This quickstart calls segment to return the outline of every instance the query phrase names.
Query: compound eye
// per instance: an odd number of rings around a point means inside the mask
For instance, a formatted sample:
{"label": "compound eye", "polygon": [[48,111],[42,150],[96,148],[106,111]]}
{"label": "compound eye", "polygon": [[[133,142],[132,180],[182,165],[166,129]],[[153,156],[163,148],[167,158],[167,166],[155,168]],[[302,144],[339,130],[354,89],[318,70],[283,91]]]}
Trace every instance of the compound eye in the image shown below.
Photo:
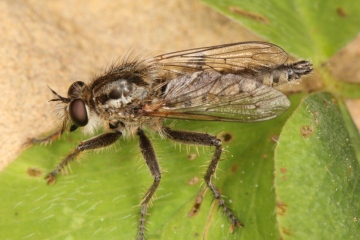
{"label": "compound eye", "polygon": [[79,89],[83,88],[84,85],[85,87],[85,83],[81,81],[77,81],[75,82],[69,87],[68,92],[68,96],[71,97],[76,97],[79,93]]}
{"label": "compound eye", "polygon": [[88,122],[87,110],[86,109],[85,103],[83,100],[79,99],[74,99],[69,105],[69,114],[71,119],[75,125],[80,126],[85,126]]}

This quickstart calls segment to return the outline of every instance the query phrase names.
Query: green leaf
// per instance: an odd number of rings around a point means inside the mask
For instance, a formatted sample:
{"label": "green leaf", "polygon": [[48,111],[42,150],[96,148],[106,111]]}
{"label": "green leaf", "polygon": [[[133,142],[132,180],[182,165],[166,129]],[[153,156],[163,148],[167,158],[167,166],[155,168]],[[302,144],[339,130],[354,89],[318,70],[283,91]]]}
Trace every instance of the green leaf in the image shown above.
{"label": "green leaf", "polygon": [[360,143],[356,128],[348,128],[344,119],[339,106],[340,102],[333,96],[327,93],[317,93],[306,97],[284,126],[275,153],[275,181],[278,224],[282,239],[360,239],[359,217],[360,213],[360,170],[357,156]]}
{"label": "green leaf", "polygon": [[203,0],[203,1],[224,14],[242,23],[242,24],[266,39],[280,46],[286,47],[286,50],[297,57],[304,58],[311,58],[314,63],[318,65],[327,60],[343,47],[357,35],[360,29],[360,5],[351,0],[340,1],[332,1],[322,0],[314,1],[308,0],[286,1],[269,1],[257,0],[247,1],[225,0],[220,1],[214,0]]}
{"label": "green leaf", "polygon": [[[187,216],[203,184],[201,179],[214,150],[210,148],[189,149],[172,144],[148,132],[156,150],[163,170],[162,181],[149,212],[147,228],[147,239],[275,239],[292,237],[301,239],[318,236],[328,239],[335,237],[342,239],[352,236],[358,237],[359,193],[358,175],[359,137],[347,115],[342,102],[327,94],[316,94],[303,101],[302,106],[287,123],[276,153],[276,167],[273,161],[274,139],[280,134],[282,126],[292,110],[277,119],[260,123],[246,124],[178,121],[174,128],[217,134],[223,132],[230,133],[234,140],[224,144],[225,151],[215,182],[229,205],[245,226],[231,234],[229,230],[230,224],[218,208],[209,191],[206,194],[199,213],[191,218]],[[25,151],[21,156],[0,174],[0,199],[2,206],[0,210],[0,239],[81,239],[86,238],[131,239],[136,236],[139,213],[139,202],[153,180],[143,160],[135,138],[121,140],[117,146],[100,152],[83,154],[79,163],[71,163],[72,172],[65,176],[60,176],[54,186],[47,186],[43,178],[82,139],[87,139],[78,132],[66,135],[49,146],[34,146]],[[359,6],[349,1],[336,2],[322,1],[281,2],[257,1],[242,2],[234,1],[211,1],[211,5],[235,18],[240,19],[242,23],[296,56],[314,61],[316,69],[355,36],[359,30]],[[325,80],[326,88],[337,95],[359,97],[359,86],[343,84],[334,79],[325,71],[318,71]],[[299,132],[311,132],[310,124],[316,130],[306,138]],[[293,109],[301,96],[292,96]],[[196,177],[201,180],[193,185],[187,183]],[[190,161],[189,154],[201,154]],[[274,187],[274,168],[276,178]]]}
{"label": "green leaf", "polygon": [[[34,146],[25,151],[22,155],[0,174],[0,199],[2,206],[0,210],[0,239],[81,239],[85,238],[126,239],[133,239],[136,235],[139,218],[139,204],[143,194],[153,181],[137,145],[137,139],[124,139],[115,147],[96,153],[92,152],[81,155],[80,162],[70,163],[72,171],[67,175],[60,175],[54,185],[48,186],[44,178],[79,141],[87,138],[78,133],[70,133],[48,146]],[[278,239],[278,232],[276,228],[275,199],[273,184],[273,150],[276,143],[273,139],[280,133],[281,127],[291,111],[272,121],[251,124],[177,121],[174,128],[217,134],[222,132],[231,134],[232,140],[223,144],[225,151],[214,181],[235,213],[246,226],[241,229],[237,229],[234,234],[229,233],[230,223],[218,208],[217,201],[213,201],[211,193],[207,192],[198,214],[192,217],[186,216],[192,207],[199,190],[204,186],[202,178],[213,152],[212,148],[189,148],[188,153],[185,146],[175,145],[168,140],[161,139],[155,134],[148,133],[156,150],[163,173],[162,180],[152,207],[149,208],[147,239],[187,239],[191,238],[222,239]],[[36,177],[28,173],[29,168],[40,170],[41,174]],[[194,185],[187,183],[195,177],[200,180]],[[189,154],[199,154],[193,161],[188,158]],[[300,96],[292,97],[294,107]]]}

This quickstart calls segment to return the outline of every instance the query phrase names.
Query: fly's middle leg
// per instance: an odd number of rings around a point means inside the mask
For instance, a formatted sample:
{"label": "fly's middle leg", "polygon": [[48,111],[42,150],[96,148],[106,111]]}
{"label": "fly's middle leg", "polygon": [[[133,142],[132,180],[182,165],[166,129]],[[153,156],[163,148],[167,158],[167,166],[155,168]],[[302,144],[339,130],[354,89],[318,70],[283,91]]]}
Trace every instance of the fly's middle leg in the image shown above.
{"label": "fly's middle leg", "polygon": [[175,141],[181,142],[186,144],[199,145],[210,146],[214,146],[215,150],[214,154],[205,174],[204,179],[208,188],[210,189],[213,194],[214,198],[219,201],[219,205],[223,210],[223,211],[231,222],[232,224],[232,232],[238,225],[239,227],[243,226],[231,210],[227,205],[221,196],[218,190],[215,186],[212,181],[212,177],[213,177],[217,168],[221,155],[222,151],[221,140],[220,140],[214,136],[208,134],[202,133],[182,131],[172,130],[168,127],[164,127],[163,130],[166,136],[171,139]]}

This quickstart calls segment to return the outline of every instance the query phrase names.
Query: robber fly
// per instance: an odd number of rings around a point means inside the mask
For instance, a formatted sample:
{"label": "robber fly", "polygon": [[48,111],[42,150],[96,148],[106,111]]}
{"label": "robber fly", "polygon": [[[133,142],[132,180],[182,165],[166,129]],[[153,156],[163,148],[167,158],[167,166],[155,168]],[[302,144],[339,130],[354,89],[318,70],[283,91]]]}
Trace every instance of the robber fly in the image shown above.
{"label": "robber fly", "polygon": [[52,171],[46,177],[49,184],[53,184],[57,175],[68,163],[76,158],[80,152],[105,147],[114,143],[122,136],[137,135],[139,139],[139,147],[154,180],[141,202],[138,239],[144,239],[146,218],[148,205],[160,183],[161,171],[153,146],[143,130],[144,128],[153,130],[163,137],[182,143],[215,147],[215,151],[204,177],[207,186],[230,221],[232,228],[242,225],[234,213],[230,210],[212,181],[222,152],[221,142],[217,137],[203,133],[173,130],[162,124],[165,118],[193,120],[244,122],[251,122],[267,120],[276,117],[289,108],[290,102],[285,95],[273,87],[287,83],[313,71],[311,62],[301,61],[287,64],[288,55],[284,50],[274,44],[262,42],[241,42],[186,50],[160,55],[152,58],[128,60],[107,70],[104,74],[87,83],[77,81],[70,86],[66,97],[61,96],[53,90],[50,90],[57,98],[50,100],[60,102],[63,121],[60,130],[43,139],[31,139],[32,143],[46,142],[55,139],[67,129],[71,132],[82,127],[87,128],[106,127],[107,132],[82,142]]}

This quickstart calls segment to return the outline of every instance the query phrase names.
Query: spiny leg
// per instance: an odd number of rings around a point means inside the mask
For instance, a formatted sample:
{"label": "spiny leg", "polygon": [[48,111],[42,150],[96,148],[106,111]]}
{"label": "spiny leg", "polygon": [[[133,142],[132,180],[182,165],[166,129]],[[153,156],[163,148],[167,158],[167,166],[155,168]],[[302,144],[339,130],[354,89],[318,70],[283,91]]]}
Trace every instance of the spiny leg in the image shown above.
{"label": "spiny leg", "polygon": [[27,139],[23,146],[27,147],[33,144],[40,144],[44,143],[45,144],[49,143],[58,138],[62,135],[64,131],[61,129],[60,129],[42,138],[31,138]]}
{"label": "spiny leg", "polygon": [[168,127],[164,127],[163,130],[168,138],[180,142],[187,144],[213,146],[215,147],[215,151],[209,166],[205,174],[204,178],[207,185],[210,189],[213,194],[214,198],[218,200],[219,205],[232,223],[232,231],[238,226],[244,226],[237,219],[231,210],[230,210],[221,196],[218,190],[211,181],[217,168],[220,158],[222,152],[221,141],[214,136],[208,134],[202,133],[182,131],[172,130]]}
{"label": "spiny leg", "polygon": [[[65,131],[67,124],[67,120],[66,117],[63,121],[61,128],[50,134],[49,135],[42,138],[29,138],[24,144],[24,146],[29,146],[32,144],[50,143],[52,141],[60,137]],[[73,125],[72,125],[70,129],[70,131],[73,131],[77,129],[77,126]]]}
{"label": "spiny leg", "polygon": [[139,144],[142,154],[151,173],[154,178],[154,182],[153,183],[146,193],[141,203],[141,216],[139,224],[138,240],[143,240],[145,233],[145,223],[148,205],[151,199],[154,194],[160,183],[161,176],[159,164],[153,147],[150,141],[140,128],[137,130],[137,134],[139,137]]}
{"label": "spiny leg", "polygon": [[44,178],[48,180],[48,184],[53,184],[55,181],[57,173],[63,169],[69,162],[73,160],[78,156],[80,152],[87,150],[90,150],[105,147],[110,145],[114,143],[122,134],[123,133],[116,131],[118,132],[105,133],[85,141],[80,143],[69,155],[67,155],[57,167]]}

